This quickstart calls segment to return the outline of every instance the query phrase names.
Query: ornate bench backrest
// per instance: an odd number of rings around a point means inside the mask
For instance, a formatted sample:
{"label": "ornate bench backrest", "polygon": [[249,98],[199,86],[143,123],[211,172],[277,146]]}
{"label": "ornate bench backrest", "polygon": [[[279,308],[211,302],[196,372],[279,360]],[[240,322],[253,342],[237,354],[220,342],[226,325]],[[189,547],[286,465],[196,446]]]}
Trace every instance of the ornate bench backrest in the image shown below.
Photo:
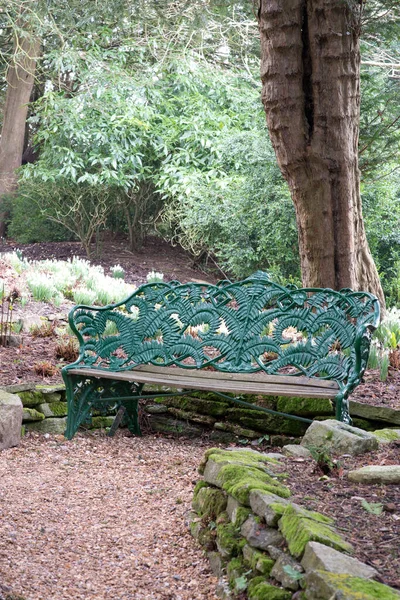
{"label": "ornate bench backrest", "polygon": [[370,332],[379,324],[379,304],[377,299],[369,293],[344,290],[337,292],[327,289],[299,289],[293,286],[284,287],[270,281],[267,274],[260,272],[244,280],[234,283],[223,281],[215,285],[176,282],[147,284],[140,287],[126,300],[116,305],[101,307],[76,306],[70,313],[70,325],[79,338],[81,350],[80,357],[74,364],[120,371],[142,364],[177,366],[189,369],[210,367],[223,372],[250,372],[263,371],[269,374],[301,375],[336,380],[342,388],[347,387],[350,379],[359,379],[365,368],[369,350]]}

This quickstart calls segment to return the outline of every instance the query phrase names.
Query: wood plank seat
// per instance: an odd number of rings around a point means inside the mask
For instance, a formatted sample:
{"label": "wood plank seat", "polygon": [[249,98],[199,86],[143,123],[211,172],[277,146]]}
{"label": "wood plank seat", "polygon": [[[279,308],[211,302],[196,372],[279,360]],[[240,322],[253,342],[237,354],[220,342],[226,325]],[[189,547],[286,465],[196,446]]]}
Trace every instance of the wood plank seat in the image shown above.
{"label": "wood plank seat", "polygon": [[218,373],[207,371],[188,371],[180,368],[145,365],[138,367],[131,371],[120,372],[116,373],[108,371],[86,368],[69,370],[69,374],[83,376],[149,384],[170,386],[176,388],[183,388],[197,390],[216,391],[229,393],[286,396],[299,396],[299,393],[303,392],[304,397],[334,399],[339,390],[339,386],[336,382],[300,377],[289,377],[268,375],[261,373],[248,374],[240,373]]}
{"label": "wood plank seat", "polygon": [[[122,302],[104,307],[77,305],[69,314],[69,325],[79,340],[80,354],[76,361],[62,370],[67,392],[68,410],[66,437],[72,438],[78,428],[90,418],[93,410],[103,410],[111,405],[125,410],[130,430],[139,435],[138,402],[150,394],[144,387],[150,385],[166,386],[161,395],[182,395],[181,389],[213,392],[226,398],[226,394],[327,398],[333,401],[337,419],[350,423],[347,397],[360,382],[367,364],[372,330],[379,324],[379,304],[377,298],[367,292],[335,291],[328,289],[285,287],[271,281],[266,273],[259,272],[240,282],[221,281],[217,285],[172,282],[144,284]],[[277,412],[233,397],[228,399],[255,410]]]}

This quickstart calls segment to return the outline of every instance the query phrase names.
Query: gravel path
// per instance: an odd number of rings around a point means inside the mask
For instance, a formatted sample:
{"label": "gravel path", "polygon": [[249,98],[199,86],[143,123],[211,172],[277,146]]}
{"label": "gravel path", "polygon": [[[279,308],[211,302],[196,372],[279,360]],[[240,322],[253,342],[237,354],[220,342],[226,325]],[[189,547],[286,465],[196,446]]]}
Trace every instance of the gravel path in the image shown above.
{"label": "gravel path", "polygon": [[61,436],[41,436],[32,433],[17,447],[0,453],[0,582],[28,600],[174,600],[213,599],[216,582],[201,551],[189,533],[185,516],[190,507],[193,485],[198,479],[197,468],[205,449],[205,445],[195,441],[188,442],[152,437],[134,438],[119,434],[111,439],[98,435],[78,435],[69,443]]}

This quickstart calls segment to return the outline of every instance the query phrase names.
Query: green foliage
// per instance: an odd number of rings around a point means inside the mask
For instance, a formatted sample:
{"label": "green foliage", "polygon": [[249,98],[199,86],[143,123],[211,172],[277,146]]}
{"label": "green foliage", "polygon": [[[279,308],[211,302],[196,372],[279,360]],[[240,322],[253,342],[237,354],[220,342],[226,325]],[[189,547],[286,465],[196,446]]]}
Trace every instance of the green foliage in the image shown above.
{"label": "green foliage", "polygon": [[382,514],[383,510],[383,504],[381,503],[369,503],[363,498],[361,501],[361,506],[369,513],[378,516]]}

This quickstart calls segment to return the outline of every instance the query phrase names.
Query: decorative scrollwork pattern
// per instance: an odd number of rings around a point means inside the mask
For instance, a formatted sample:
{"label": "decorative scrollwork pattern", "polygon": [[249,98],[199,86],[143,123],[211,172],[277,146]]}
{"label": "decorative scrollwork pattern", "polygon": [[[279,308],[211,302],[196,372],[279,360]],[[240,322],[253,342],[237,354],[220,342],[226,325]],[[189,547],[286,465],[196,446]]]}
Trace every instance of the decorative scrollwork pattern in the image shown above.
{"label": "decorative scrollwork pattern", "polygon": [[176,281],[143,285],[124,301],[118,304],[105,307],[76,306],[70,314],[69,321],[80,342],[80,355],[77,361],[67,368],[79,365],[114,371],[129,370],[140,364],[175,366],[190,369],[209,367],[222,372],[250,372],[263,371],[268,374],[300,375],[337,381],[344,395],[359,382],[367,363],[370,331],[377,327],[379,320],[379,302],[372,294],[345,289],[339,292],[327,289],[284,287],[271,281],[266,273],[259,272],[244,280],[237,282],[223,281],[215,285],[193,283],[183,284]]}

